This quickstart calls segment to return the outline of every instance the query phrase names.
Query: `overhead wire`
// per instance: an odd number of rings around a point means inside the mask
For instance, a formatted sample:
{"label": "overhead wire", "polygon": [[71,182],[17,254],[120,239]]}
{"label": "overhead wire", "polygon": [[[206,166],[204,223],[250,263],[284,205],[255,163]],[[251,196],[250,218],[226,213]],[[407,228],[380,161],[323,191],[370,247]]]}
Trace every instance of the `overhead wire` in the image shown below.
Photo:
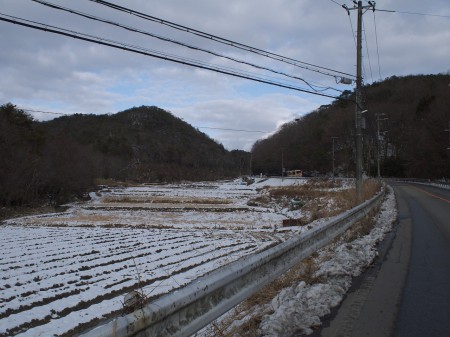
{"label": "overhead wire", "polygon": [[375,30],[376,44],[377,53],[378,67],[379,76],[380,80],[382,80],[381,71],[380,59],[379,48],[378,37],[377,26],[376,22],[375,11],[391,13],[405,14],[410,15],[426,16],[435,17],[446,18],[450,18],[450,15],[446,15],[436,14],[418,12],[404,11],[394,10],[384,9],[374,8],[373,13],[374,26]]}
{"label": "overhead wire", "polygon": [[[354,28],[349,9],[345,6],[343,5],[342,7],[347,10],[350,26],[352,34],[355,47],[355,51],[358,47],[357,46],[357,37],[356,37]],[[362,83],[365,76],[364,73],[365,71],[364,66],[362,70],[363,72],[361,78]]]}
{"label": "overhead wire", "polygon": [[336,74],[349,76],[355,79],[355,75],[312,64],[277,54],[244,44],[224,38],[214,35],[192,28],[159,18],[125,7],[101,0],[87,0],[104,6],[154,22],[168,26],[172,28],[220,43],[250,52],[301,68],[333,77],[336,77]]}
{"label": "overhead wire", "polygon": [[332,2],[342,7],[342,4],[341,4],[334,0],[329,0]]}
{"label": "overhead wire", "polygon": [[208,64],[197,60],[186,58],[137,46],[130,45],[125,43],[99,37],[45,24],[0,13],[0,21],[3,21],[34,29],[52,33],[111,47],[139,54],[169,61],[211,71],[266,84],[325,97],[337,99],[346,99],[341,97],[313,91],[293,85],[279,81],[271,81],[259,76],[246,74],[240,71]]}
{"label": "overhead wire", "polygon": [[363,30],[364,34],[364,38],[366,47],[366,51],[369,65],[369,68],[371,76],[372,82],[374,81],[373,77],[373,73],[372,68],[370,56],[368,45],[367,37],[366,32],[364,20],[362,20]]}
{"label": "overhead wire", "polygon": [[268,131],[252,130],[234,129],[227,128],[209,127],[200,126],[196,126],[196,128],[201,129],[207,129],[220,130],[227,131],[240,132],[257,133],[270,133],[274,131]]}
{"label": "overhead wire", "polygon": [[425,13],[415,12],[403,11],[384,9],[378,9],[377,7],[376,11],[392,13],[406,14],[411,15],[425,16],[436,17],[446,18],[450,18],[450,15],[445,15],[435,14]]}
{"label": "overhead wire", "polygon": [[309,81],[297,76],[287,74],[287,73],[249,62],[225,55],[199,47],[162,36],[146,31],[102,18],[58,5],[42,0],[31,0],[37,3],[59,10],[83,17],[95,21],[101,22],[134,32],[155,38],[166,42],[173,43],[194,50],[203,52],[238,63],[250,66],[258,69],[267,71],[297,80],[301,81],[307,85],[310,89],[318,92],[322,92],[331,89],[341,92],[343,92],[335,88],[312,85]]}
{"label": "overhead wire", "polygon": [[55,112],[47,111],[36,110],[32,109],[22,108],[20,109],[26,112],[40,113],[49,114],[60,115],[64,116],[67,115],[67,114]]}
{"label": "overhead wire", "polygon": [[350,24],[351,29],[354,42],[355,46],[356,49],[357,47],[357,39],[355,33],[355,32],[351,18],[350,13],[351,12],[348,12],[348,16]]}
{"label": "overhead wire", "polygon": [[[196,126],[194,125],[192,126],[198,129],[210,129],[215,130],[230,131],[237,132],[258,133],[270,133],[274,131],[251,130],[240,129],[226,128],[213,127],[201,126]],[[65,116],[69,116],[70,114],[51,111],[46,111],[33,109],[25,108],[20,108],[22,111],[34,113],[40,113],[56,115]]]}
{"label": "overhead wire", "polygon": [[[340,98],[337,97],[310,91],[304,89],[275,82],[268,81],[261,78],[248,76],[223,67],[217,67],[203,63],[190,59],[178,57],[176,56],[129,45],[119,42],[72,31],[40,23],[34,22],[34,26],[30,21],[5,15],[15,19],[0,18],[0,20],[16,24],[35,29],[41,30],[74,38],[104,45],[124,50],[188,65],[230,75],[268,84],[274,85],[318,95],[333,98]],[[199,31],[183,26],[143,14],[135,11],[129,12],[123,7],[112,4],[105,1],[95,0],[89,0],[112,8],[119,9],[130,14],[137,15],[146,19],[153,18],[155,22],[168,25],[174,28],[201,36],[216,41],[220,40],[224,43],[234,47],[250,48],[252,52],[261,51],[263,56],[270,57],[283,62],[298,66],[300,65],[290,63],[289,60],[310,66],[328,70],[336,73],[343,74],[354,77],[353,75],[322,67],[296,60],[248,46],[212,35]],[[391,10],[376,9],[375,10],[386,12],[404,14],[450,18],[448,15],[443,15]],[[377,29],[375,15],[374,13],[374,22],[377,48],[378,68],[379,75],[381,80],[381,71]],[[350,25],[356,46],[356,40],[355,33],[351,19],[349,14]],[[49,113],[43,111],[27,109],[26,111]],[[312,69],[304,68],[308,70],[320,72],[316,69]],[[331,0],[334,3],[341,6],[337,1]],[[46,1],[31,0],[42,3]],[[366,47],[368,52],[367,39],[366,39]],[[331,76],[335,77],[337,75],[325,74]],[[191,48],[198,48],[194,46],[188,46]],[[252,132],[248,130],[241,130],[247,132]],[[325,88],[329,90],[335,88]],[[16,20],[25,20],[21,22]],[[139,48],[134,51],[133,48]],[[368,53],[370,65],[369,51]],[[372,68],[370,64],[371,70],[372,74]]]}
{"label": "overhead wire", "polygon": [[375,11],[373,11],[374,27],[375,35],[376,47],[377,55],[378,65],[379,79],[382,80],[381,72],[380,59],[379,49],[378,38],[377,27],[375,15]]}

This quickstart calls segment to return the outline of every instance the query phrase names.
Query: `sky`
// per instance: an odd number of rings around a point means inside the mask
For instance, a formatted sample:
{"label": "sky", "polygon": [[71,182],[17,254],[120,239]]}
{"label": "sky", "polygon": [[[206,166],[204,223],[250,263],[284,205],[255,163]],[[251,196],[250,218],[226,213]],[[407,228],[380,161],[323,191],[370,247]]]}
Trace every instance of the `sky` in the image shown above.
{"label": "sky", "polygon": [[[257,140],[270,136],[283,124],[313,111],[322,105],[331,103],[344,90],[353,90],[356,84],[346,85],[338,83],[342,77],[350,77],[356,73],[356,46],[354,37],[357,25],[356,10],[346,11],[341,5],[354,8],[353,2],[346,0],[205,0],[125,1],[113,0],[109,2],[170,22],[302,62],[302,67],[282,62],[227,45],[107,7],[91,0],[46,0],[52,3],[145,32],[209,51],[200,51],[46,6],[31,0],[2,0],[0,19],[15,17],[115,41],[192,62],[200,62],[206,66],[293,86],[298,90],[293,90],[240,78],[47,32],[0,21],[0,105],[10,102],[25,110],[37,120],[47,120],[65,114],[111,114],[136,106],[157,106],[170,112],[208,135],[229,150],[240,149],[248,151]],[[450,73],[450,5],[447,0],[381,0],[376,2],[376,11],[366,10],[363,16],[363,81],[368,84],[393,76]]]}

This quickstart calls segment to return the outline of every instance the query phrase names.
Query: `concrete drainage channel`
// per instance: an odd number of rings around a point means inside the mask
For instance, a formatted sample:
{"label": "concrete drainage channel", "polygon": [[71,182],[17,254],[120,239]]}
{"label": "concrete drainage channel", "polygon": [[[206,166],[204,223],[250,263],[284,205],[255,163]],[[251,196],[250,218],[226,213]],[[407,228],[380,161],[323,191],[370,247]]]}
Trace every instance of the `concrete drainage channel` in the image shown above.
{"label": "concrete drainage channel", "polygon": [[307,232],[260,253],[248,256],[213,271],[189,284],[183,288],[163,296],[150,303],[143,308],[93,329],[80,336],[87,337],[120,337],[188,336],[196,332],[247,298],[278,277],[299,262],[329,243],[381,203],[385,190],[358,206]]}

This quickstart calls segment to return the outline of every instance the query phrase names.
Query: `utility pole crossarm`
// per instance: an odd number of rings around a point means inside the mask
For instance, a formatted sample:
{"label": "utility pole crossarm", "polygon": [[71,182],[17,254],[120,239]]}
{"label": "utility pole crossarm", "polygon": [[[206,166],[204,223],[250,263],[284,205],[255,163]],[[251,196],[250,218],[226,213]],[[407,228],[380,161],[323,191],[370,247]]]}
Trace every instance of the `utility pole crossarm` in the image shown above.
{"label": "utility pole crossarm", "polygon": [[348,7],[347,5],[343,4],[342,6],[347,12],[350,16],[350,11],[355,10],[359,10],[359,3],[361,2],[361,10],[370,10],[375,11],[376,2],[374,1],[368,1],[368,5],[363,6],[361,1],[353,1],[355,5],[353,6],[355,7]]}

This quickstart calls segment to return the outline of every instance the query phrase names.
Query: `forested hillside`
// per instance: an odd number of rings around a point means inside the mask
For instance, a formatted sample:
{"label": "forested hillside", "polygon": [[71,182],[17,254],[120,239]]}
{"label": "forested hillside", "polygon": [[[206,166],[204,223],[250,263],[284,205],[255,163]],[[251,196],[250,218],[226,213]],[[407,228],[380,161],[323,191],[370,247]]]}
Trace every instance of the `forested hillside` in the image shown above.
{"label": "forested hillside", "polygon": [[[380,149],[381,175],[391,177],[437,178],[450,177],[450,158],[448,124],[450,117],[450,75],[428,75],[422,76],[392,77],[382,82],[373,84],[364,88],[364,108],[369,111],[365,113],[364,146],[364,171],[369,175],[375,176],[377,172],[377,117],[380,125]],[[273,136],[255,143],[252,150],[252,165],[254,173],[281,174],[282,157],[286,170],[301,169],[311,174],[331,174],[332,168],[333,136],[335,144],[335,172],[345,176],[354,176],[355,164],[355,115],[354,92],[345,92],[330,105],[324,106],[298,120],[286,124]]]}
{"label": "forested hillside", "polygon": [[153,182],[189,180],[208,180],[237,176],[249,167],[249,154],[242,151],[229,151],[203,133],[168,112],[156,107],[142,107],[134,108],[112,115],[75,115],[62,117],[46,122],[35,122],[28,115],[11,104],[0,106],[0,201],[2,205],[11,205],[28,203],[41,199],[50,199],[56,203],[64,201],[75,195],[80,195],[93,186],[94,178],[141,182]]}
{"label": "forested hillside", "polygon": [[[32,203],[37,200],[49,200],[56,204],[92,189],[95,179],[110,179],[124,181],[149,182],[219,179],[249,173],[249,154],[243,151],[229,151],[203,133],[168,112],[158,108],[142,106],[111,115],[77,115],[61,117],[47,122],[38,122],[11,104],[0,106],[0,205],[18,205]],[[364,88],[365,109],[364,148],[364,170],[369,175],[376,175],[378,143],[382,176],[425,178],[450,178],[450,158],[448,124],[450,117],[450,75],[428,75],[424,76],[393,77]],[[301,118],[286,124],[273,136],[255,143],[252,150],[252,170],[254,174],[281,174],[282,160],[286,170],[300,169],[310,174],[331,174],[333,138],[336,173],[347,177],[354,174],[355,114],[354,93],[347,91],[330,105],[324,106]],[[380,141],[377,143],[377,118],[380,119]]]}

